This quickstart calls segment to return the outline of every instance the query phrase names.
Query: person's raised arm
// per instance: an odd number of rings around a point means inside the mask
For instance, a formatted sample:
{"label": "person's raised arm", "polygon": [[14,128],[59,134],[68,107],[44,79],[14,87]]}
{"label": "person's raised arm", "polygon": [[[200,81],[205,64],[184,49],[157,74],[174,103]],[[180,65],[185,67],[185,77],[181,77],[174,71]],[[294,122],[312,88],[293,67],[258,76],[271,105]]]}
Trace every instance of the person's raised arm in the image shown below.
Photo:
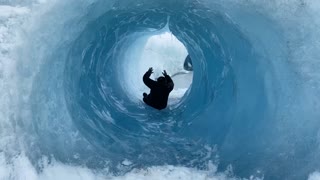
{"label": "person's raised arm", "polygon": [[147,86],[151,89],[154,87],[156,82],[151,79],[150,78],[150,77],[153,72],[153,68],[151,68],[153,67],[149,68],[149,70],[145,73],[143,77],[143,81],[145,84]]}
{"label": "person's raised arm", "polygon": [[173,81],[170,76],[169,76],[165,70],[164,69],[163,74],[166,79],[168,86],[169,90],[172,91],[174,87],[174,85]]}

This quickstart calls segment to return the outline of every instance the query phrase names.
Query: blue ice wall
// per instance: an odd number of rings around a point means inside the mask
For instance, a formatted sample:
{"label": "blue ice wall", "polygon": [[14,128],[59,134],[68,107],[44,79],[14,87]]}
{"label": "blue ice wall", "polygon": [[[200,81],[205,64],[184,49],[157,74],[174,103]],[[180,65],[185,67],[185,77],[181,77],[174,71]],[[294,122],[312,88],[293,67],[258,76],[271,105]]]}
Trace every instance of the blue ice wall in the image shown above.
{"label": "blue ice wall", "polygon": [[[319,61],[319,3],[310,1],[274,2],[239,1],[170,1],[166,2],[154,0],[142,1],[96,1],[21,2],[11,1],[3,2],[2,28],[13,28],[2,32],[1,37],[13,37],[10,31],[15,32],[12,49],[8,49],[10,41],[3,41],[0,49],[2,57],[0,68],[3,72],[0,76],[3,80],[3,105],[0,139],[3,146],[0,150],[10,166],[10,159],[25,153],[36,173],[45,171],[42,163],[44,156],[49,164],[55,162],[77,166],[81,166],[98,171],[106,168],[116,175],[123,175],[135,169],[169,165],[208,170],[208,164],[215,163],[218,172],[232,171],[232,177],[251,177],[270,179],[307,179],[309,175],[320,169],[319,138]],[[185,46],[192,60],[193,66],[193,79],[190,88],[178,102],[170,104],[166,110],[158,111],[146,106],[139,97],[132,97],[127,92],[135,88],[125,84],[126,80],[131,78],[123,67],[127,60],[124,56],[133,44],[142,48],[147,38],[164,31],[169,31]],[[141,73],[131,69],[132,75]],[[20,22],[12,25],[12,19]],[[26,8],[11,8],[20,5]],[[139,47],[135,53],[139,55]]]}

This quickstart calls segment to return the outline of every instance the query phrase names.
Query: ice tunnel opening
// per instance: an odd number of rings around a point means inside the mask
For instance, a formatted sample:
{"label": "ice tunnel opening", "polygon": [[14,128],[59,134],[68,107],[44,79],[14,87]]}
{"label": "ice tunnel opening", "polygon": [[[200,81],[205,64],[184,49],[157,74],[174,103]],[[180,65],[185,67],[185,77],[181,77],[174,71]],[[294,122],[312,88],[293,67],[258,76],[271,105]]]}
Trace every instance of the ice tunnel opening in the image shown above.
{"label": "ice tunnel opening", "polygon": [[193,76],[193,71],[189,68],[185,68],[186,64],[190,67],[190,63],[185,63],[186,57],[188,56],[188,52],[185,46],[172,34],[168,28],[164,28],[155,32],[151,32],[141,35],[135,35],[136,39],[135,38],[124,54],[122,62],[123,62],[122,68],[124,69],[125,76],[124,81],[125,81],[123,89],[124,89],[133,101],[141,100],[143,91],[149,93],[149,89],[143,83],[142,78],[145,72],[152,66],[154,71],[150,78],[155,80],[161,75],[164,69],[173,79],[175,86],[169,97],[169,106],[178,103],[184,95],[188,94],[188,90],[192,84]]}

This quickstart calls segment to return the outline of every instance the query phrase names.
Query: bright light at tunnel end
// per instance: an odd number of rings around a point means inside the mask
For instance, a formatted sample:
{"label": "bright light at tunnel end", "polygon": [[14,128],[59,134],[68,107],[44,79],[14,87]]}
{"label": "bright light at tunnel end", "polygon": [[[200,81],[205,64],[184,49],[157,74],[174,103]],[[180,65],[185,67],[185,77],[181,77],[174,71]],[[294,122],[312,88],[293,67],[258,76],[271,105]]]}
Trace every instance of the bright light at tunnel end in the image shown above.
{"label": "bright light at tunnel end", "polygon": [[153,67],[154,71],[151,77],[153,80],[162,75],[162,71],[165,70],[172,78],[175,84],[174,89],[170,94],[168,103],[173,104],[178,103],[192,84],[193,74],[194,73],[184,70],[183,65],[185,59],[188,54],[186,47],[172,34],[168,28],[166,28],[150,33],[140,34],[140,36],[133,41],[125,52],[123,62],[123,66],[125,74],[125,83],[124,88],[131,91],[127,93],[136,100],[142,99],[142,93],[145,92],[149,93],[149,89],[143,84],[142,77],[149,67]]}

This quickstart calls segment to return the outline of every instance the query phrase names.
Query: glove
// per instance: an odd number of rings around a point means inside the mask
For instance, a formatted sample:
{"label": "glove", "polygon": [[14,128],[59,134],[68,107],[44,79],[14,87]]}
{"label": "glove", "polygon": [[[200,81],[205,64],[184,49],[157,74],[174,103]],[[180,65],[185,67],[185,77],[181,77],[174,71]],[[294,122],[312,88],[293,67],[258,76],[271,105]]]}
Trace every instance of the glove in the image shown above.
{"label": "glove", "polygon": [[151,66],[148,70],[148,73],[152,74],[153,72],[153,68]]}
{"label": "glove", "polygon": [[167,76],[167,73],[165,69],[162,74],[165,76]]}

